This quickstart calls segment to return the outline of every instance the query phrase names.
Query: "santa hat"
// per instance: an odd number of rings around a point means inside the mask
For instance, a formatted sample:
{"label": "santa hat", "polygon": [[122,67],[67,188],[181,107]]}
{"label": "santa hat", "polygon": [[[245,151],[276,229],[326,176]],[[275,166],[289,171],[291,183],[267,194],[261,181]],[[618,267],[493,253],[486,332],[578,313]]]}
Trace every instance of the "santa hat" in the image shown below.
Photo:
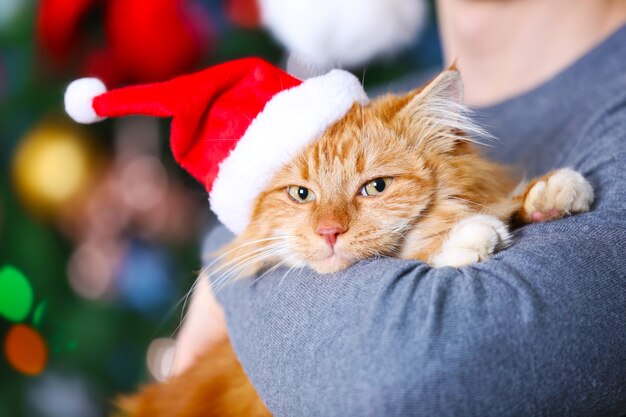
{"label": "santa hat", "polygon": [[211,207],[222,223],[236,234],[240,234],[248,224],[255,199],[269,183],[276,172],[293,158],[304,146],[320,137],[330,125],[344,116],[354,103],[363,103],[367,97],[358,79],[347,71],[334,70],[324,75],[302,81],[260,59],[248,58],[229,62],[192,74],[176,78],[166,82],[134,86],[108,91],[102,82],[94,78],[79,79],[69,85],[65,94],[65,110],[74,120],[81,123],[91,123],[110,117],[133,115],[146,115],[173,118],[171,128],[171,147],[176,161],[207,188],[210,198]]}

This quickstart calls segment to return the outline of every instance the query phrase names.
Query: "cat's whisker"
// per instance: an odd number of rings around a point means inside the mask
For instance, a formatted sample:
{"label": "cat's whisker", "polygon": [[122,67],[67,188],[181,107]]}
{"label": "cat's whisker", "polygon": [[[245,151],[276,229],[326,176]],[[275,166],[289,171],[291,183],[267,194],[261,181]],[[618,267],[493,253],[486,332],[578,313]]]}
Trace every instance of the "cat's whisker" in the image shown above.
{"label": "cat's whisker", "polygon": [[278,247],[284,245],[282,241],[277,244],[269,245],[254,251],[248,252],[222,265],[216,270],[210,271],[210,268],[226,256],[236,250],[252,245],[269,241],[274,241],[284,239],[288,239],[296,236],[285,235],[284,236],[280,236],[256,240],[239,245],[223,254],[206,266],[201,269],[196,279],[190,288],[182,298],[176,304],[172,309],[172,313],[182,302],[181,317],[180,322],[182,323],[188,313],[186,310],[187,303],[191,295],[197,286],[200,279],[209,279],[208,274],[218,272],[225,267],[254,253],[261,251],[265,251],[270,248]]}
{"label": "cat's whisker", "polygon": [[211,263],[214,263],[224,256],[236,250],[241,248],[246,247],[260,243],[271,241],[281,240],[298,237],[294,235],[279,235],[275,236],[248,241],[233,248],[224,253],[219,257]]}
{"label": "cat's whisker", "polygon": [[250,285],[252,285],[269,273],[273,272],[278,269],[278,268],[287,264],[293,260],[296,260],[295,264],[290,268],[280,281],[279,286],[286,275],[290,272],[295,268],[303,267],[307,264],[300,260],[297,255],[291,254],[271,268],[258,277],[253,280]]}
{"label": "cat's whisker", "polygon": [[220,290],[227,281],[231,278],[239,274],[252,265],[256,263],[264,262],[266,260],[289,252],[288,248],[276,248],[255,255],[243,260],[242,260],[230,268],[212,283],[213,287],[216,292]]}
{"label": "cat's whisker", "polygon": [[455,196],[448,196],[447,198],[461,201],[476,205],[477,206],[484,208],[488,210],[492,213],[494,213],[498,215],[503,218],[507,218],[508,216],[503,213],[498,211],[493,208],[483,204],[470,200]]}
{"label": "cat's whisker", "polygon": [[367,252],[366,253],[371,256],[368,257],[372,258],[382,258],[383,256],[379,251],[372,248],[367,248]]}
{"label": "cat's whisker", "polygon": [[[283,242],[274,243],[245,253],[223,264],[218,268],[214,270],[211,270],[212,267],[226,256],[239,249],[259,243],[278,240],[293,237],[291,236],[280,236],[276,237],[256,240],[239,245],[224,253],[214,260],[208,265],[200,269],[198,276],[184,297],[186,304],[186,300],[194,290],[200,278],[205,275],[218,272],[225,267],[240,259],[253,253],[284,245]],[[176,304],[177,307],[183,299]],[[208,276],[204,277],[208,279]],[[183,312],[185,307],[183,306]]]}
{"label": "cat's whisker", "polygon": [[[301,265],[301,261],[299,259],[283,276],[280,281],[278,285],[278,287],[280,287],[285,279],[294,269],[305,265]],[[290,259],[291,257],[287,258]]]}
{"label": "cat's whisker", "polygon": [[181,322],[185,314],[188,301],[191,295],[196,288],[201,278],[209,279],[208,273],[211,266],[224,257],[228,253],[225,253],[212,262],[211,264],[200,269],[198,273],[198,277],[194,281],[190,288],[180,300],[176,304],[172,309],[173,312],[182,302],[183,304],[181,310]]}
{"label": "cat's whisker", "polygon": [[401,233],[405,232],[407,227],[411,224],[412,220],[407,220],[402,222],[395,227],[390,230],[392,233]]}
{"label": "cat's whisker", "polygon": [[[186,307],[187,301],[190,296],[198,284],[199,281],[202,277],[202,272],[199,272],[198,277],[194,281],[189,290],[179,299],[175,305],[170,308],[163,318],[156,327],[157,333],[164,326],[166,322],[175,312],[178,307],[183,303],[183,307],[181,309],[181,321]],[[173,334],[170,336],[173,337]]]}
{"label": "cat's whisker", "polygon": [[[409,231],[408,227],[413,223],[413,219],[409,219],[401,222],[398,224],[390,227],[386,227],[382,228],[382,232],[384,232],[399,235],[399,239],[405,239],[405,234]],[[401,244],[398,242],[393,242],[395,249]]]}
{"label": "cat's whisker", "polygon": [[[265,249],[261,252],[249,253],[239,257],[231,262],[229,267],[216,278],[211,281],[211,288],[215,291],[219,291],[223,283],[224,283],[233,277],[239,275],[248,268],[256,263],[263,262],[272,257],[286,252],[286,249],[280,248],[273,248],[271,249]],[[211,275],[215,276],[216,272]]]}
{"label": "cat's whisker", "polygon": [[[216,294],[221,291],[231,278],[249,266],[263,258],[265,256],[269,258],[277,254],[273,251],[269,251],[269,253],[262,253],[254,256],[250,259],[245,260],[234,266],[233,268],[239,267],[239,270],[235,269],[228,275],[229,271],[227,271],[214,281],[210,283],[212,292]],[[190,311],[186,311],[180,322],[176,328],[173,333],[177,333],[180,328],[188,316]]]}
{"label": "cat's whisker", "polygon": [[278,236],[250,241],[235,247],[222,254],[208,265],[204,267],[201,271],[209,270],[210,268],[222,259],[233,252],[246,247],[260,243],[271,241],[282,240],[288,240],[297,237],[293,235],[282,235]]}
{"label": "cat's whisker", "polygon": [[177,308],[179,304],[180,306],[181,301],[183,301],[180,317],[180,321],[182,321],[184,317],[184,314],[186,310],[188,301],[191,295],[196,288],[201,279],[204,278],[208,279],[208,277],[204,276],[204,272],[200,272],[194,281],[190,288],[186,293],[176,305],[174,308]]}
{"label": "cat's whisker", "polygon": [[[170,337],[174,337],[174,336],[180,329],[186,320],[191,311],[191,310],[186,308],[188,300],[190,296],[197,286],[200,279],[209,279],[209,276],[206,275],[206,272],[201,272],[196,279],[190,289],[186,294],[184,298],[184,302],[183,306],[181,310],[181,316],[179,322],[177,326],[173,331]],[[211,285],[210,281],[208,285]]]}
{"label": "cat's whisker", "polygon": [[[226,279],[223,278],[228,278],[230,277],[225,275],[231,270],[227,271],[221,276],[212,282],[210,284],[212,291],[216,294],[220,291],[223,286],[219,284]],[[269,254],[265,252],[254,256],[250,259],[243,261],[233,267],[234,268],[240,265],[244,264],[243,269],[247,268],[250,264],[256,262],[258,257],[267,256],[273,256],[273,251],[269,251],[268,250]],[[185,310],[184,306],[181,312],[181,319],[173,334],[177,332],[185,321],[189,314],[191,310]],[[194,283],[191,290],[187,294],[189,295],[196,286],[199,279],[203,278],[206,279],[210,278],[204,274],[208,273],[205,271],[201,273]],[[250,252],[245,255],[250,256]]]}
{"label": "cat's whisker", "polygon": [[242,272],[247,268],[255,263],[262,262],[277,254],[285,251],[277,252],[279,248],[274,249],[266,250],[260,253],[255,254],[251,254],[238,260],[235,264],[222,273],[218,278],[213,281],[213,285],[217,286],[223,281]]}
{"label": "cat's whisker", "polygon": [[440,232],[432,228],[427,227],[420,223],[418,223],[415,227],[419,229],[422,229],[433,234],[425,236],[422,238],[425,239],[429,238],[433,236],[437,236],[442,243],[446,240],[445,239],[441,234]]}
{"label": "cat's whisker", "polygon": [[250,286],[254,285],[257,281],[261,279],[268,274],[271,273],[280,267],[286,264],[287,263],[289,258],[282,260],[272,267],[267,270],[262,274],[251,281]]}
{"label": "cat's whisker", "polygon": [[247,251],[221,264],[215,269],[209,270],[210,274],[215,274],[221,271],[234,263],[235,263],[243,258],[247,257],[254,254],[271,250],[279,248],[288,247],[284,242],[279,242],[277,243],[269,244],[256,249]]}

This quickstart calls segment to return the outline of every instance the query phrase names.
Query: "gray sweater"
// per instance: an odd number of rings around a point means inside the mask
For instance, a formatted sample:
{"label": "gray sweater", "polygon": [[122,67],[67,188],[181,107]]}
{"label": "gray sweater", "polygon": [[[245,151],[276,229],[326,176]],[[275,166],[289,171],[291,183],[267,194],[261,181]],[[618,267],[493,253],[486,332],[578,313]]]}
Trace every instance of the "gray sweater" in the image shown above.
{"label": "gray sweater", "polygon": [[[535,90],[492,107],[479,110],[479,120],[501,141],[486,151],[492,158],[516,166],[530,177],[560,167],[575,167],[592,182],[598,197],[591,212],[554,222],[527,226],[515,232],[515,244],[486,262],[457,269],[433,269],[421,262],[391,259],[366,260],[338,274],[321,276],[307,269],[291,272],[285,280],[280,270],[254,282],[245,279],[222,289],[217,296],[225,308],[230,335],[243,366],[270,410],[277,416],[338,417],[361,416],[618,416],[626,413],[626,28],[621,29],[569,68]],[[219,227],[209,236],[211,247],[223,242],[228,234]]]}

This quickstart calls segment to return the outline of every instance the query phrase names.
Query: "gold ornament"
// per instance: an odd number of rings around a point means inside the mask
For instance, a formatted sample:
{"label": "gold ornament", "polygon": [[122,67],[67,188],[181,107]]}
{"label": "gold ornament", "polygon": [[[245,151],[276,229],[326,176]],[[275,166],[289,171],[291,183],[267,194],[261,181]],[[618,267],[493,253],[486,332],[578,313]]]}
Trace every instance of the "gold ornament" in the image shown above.
{"label": "gold ornament", "polygon": [[67,210],[89,187],[99,170],[101,161],[91,139],[77,128],[62,122],[46,121],[39,124],[25,136],[15,151],[12,169],[13,181],[18,194],[24,206],[35,215],[46,218],[54,217],[62,210]]}

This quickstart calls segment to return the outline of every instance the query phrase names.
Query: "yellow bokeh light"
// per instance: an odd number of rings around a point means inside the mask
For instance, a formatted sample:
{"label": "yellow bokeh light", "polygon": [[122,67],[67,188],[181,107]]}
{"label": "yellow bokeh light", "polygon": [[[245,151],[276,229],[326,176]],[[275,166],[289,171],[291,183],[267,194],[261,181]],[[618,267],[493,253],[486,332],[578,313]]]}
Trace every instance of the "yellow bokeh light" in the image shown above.
{"label": "yellow bokeh light", "polygon": [[82,193],[90,183],[97,170],[97,158],[89,140],[75,128],[59,124],[43,123],[30,132],[21,142],[16,150],[13,161],[13,175],[14,183],[24,205],[36,214],[43,215],[56,214],[59,209]]}
{"label": "yellow bokeh light", "polygon": [[71,137],[61,134],[54,140],[41,143],[39,151],[34,153],[31,161],[32,165],[30,179],[35,187],[39,189],[42,197],[54,203],[61,203],[75,196],[81,189],[85,182],[87,174],[87,161],[84,153]]}

